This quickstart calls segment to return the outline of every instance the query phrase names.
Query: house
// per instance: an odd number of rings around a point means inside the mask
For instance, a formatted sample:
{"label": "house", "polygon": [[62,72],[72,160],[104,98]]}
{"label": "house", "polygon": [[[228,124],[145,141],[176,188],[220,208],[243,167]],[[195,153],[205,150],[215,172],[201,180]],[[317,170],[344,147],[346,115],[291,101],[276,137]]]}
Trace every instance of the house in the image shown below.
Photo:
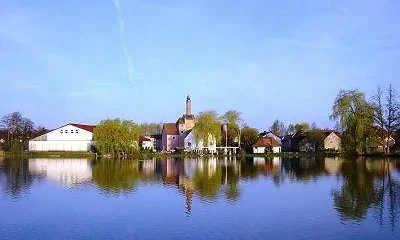
{"label": "house", "polygon": [[325,133],[329,132],[329,134],[324,140],[324,150],[327,151],[339,151],[341,144],[341,139],[337,133],[333,131],[325,131]]}
{"label": "house", "polygon": [[300,148],[304,148],[304,139],[306,138],[306,134],[302,131],[295,132],[297,133],[286,135],[286,136],[282,138],[282,143],[283,151],[286,152],[296,152],[300,151]]}
{"label": "house", "polygon": [[278,136],[271,132],[269,132],[265,131],[261,133],[260,132],[259,137],[271,137],[273,138],[282,145],[282,139]]}
{"label": "house", "polygon": [[147,149],[155,151],[160,150],[161,150],[161,141],[162,135],[159,135],[155,134],[157,135],[143,136],[139,136],[139,146],[144,149]]}
{"label": "house", "polygon": [[266,153],[271,151],[274,153],[280,153],[281,151],[281,144],[272,137],[262,137],[257,140],[257,141],[253,146],[253,153]]}
{"label": "house", "polygon": [[216,153],[217,149],[216,142],[217,144],[216,138],[209,134],[208,138],[208,142],[206,146],[205,147],[204,142],[201,138],[197,141],[196,141],[192,130],[189,130],[184,140],[184,147],[185,151],[192,152],[196,152],[198,153],[205,151],[212,154]]}
{"label": "house", "polygon": [[151,138],[146,136],[139,136],[139,146],[144,149],[154,149],[153,142]]}
{"label": "house", "polygon": [[195,124],[195,118],[193,114],[192,116],[191,109],[191,100],[189,96],[187,96],[186,101],[186,113],[181,117],[174,123],[163,123],[161,146],[163,151],[174,151],[178,148],[184,148],[184,140],[189,132],[189,131],[193,129]]}
{"label": "house", "polygon": [[366,149],[366,152],[370,154],[381,153],[392,153],[392,150],[396,150],[396,146],[397,142],[396,139],[398,136],[396,132],[395,132],[391,134],[384,130],[379,129],[381,128],[376,127],[375,130],[376,135],[373,137],[369,138],[369,145]]}
{"label": "house", "polygon": [[93,134],[94,126],[90,125],[87,125],[70,123],[39,136],[29,141],[29,151],[86,151],[86,152],[90,151],[94,143],[93,140]]}
{"label": "house", "polygon": [[157,151],[162,150],[162,134],[153,134],[155,135],[151,135],[150,139],[152,140],[154,149],[155,150]]}

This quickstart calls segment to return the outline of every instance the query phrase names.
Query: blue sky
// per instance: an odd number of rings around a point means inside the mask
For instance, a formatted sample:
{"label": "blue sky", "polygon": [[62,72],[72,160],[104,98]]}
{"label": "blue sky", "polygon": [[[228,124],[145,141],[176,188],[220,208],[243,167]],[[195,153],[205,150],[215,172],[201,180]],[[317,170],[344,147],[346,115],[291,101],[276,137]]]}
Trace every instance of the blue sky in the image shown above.
{"label": "blue sky", "polygon": [[330,1],[326,0],[278,1],[254,0],[249,1],[207,0],[203,1],[155,0],[106,0],[32,1],[0,0],[0,51],[1,115],[18,110],[38,124],[51,128],[68,122],[95,123],[102,119],[118,117],[132,119],[138,122],[173,122],[183,113],[186,94],[191,94],[194,112],[205,110],[215,110],[221,113],[230,109],[241,111],[245,120],[250,125],[264,130],[277,118],[287,123],[301,121],[316,122],[321,128],[335,125],[329,119],[332,104],[339,89],[358,88],[371,96],[378,85],[387,86],[390,82],[400,91],[400,2],[380,0]]}

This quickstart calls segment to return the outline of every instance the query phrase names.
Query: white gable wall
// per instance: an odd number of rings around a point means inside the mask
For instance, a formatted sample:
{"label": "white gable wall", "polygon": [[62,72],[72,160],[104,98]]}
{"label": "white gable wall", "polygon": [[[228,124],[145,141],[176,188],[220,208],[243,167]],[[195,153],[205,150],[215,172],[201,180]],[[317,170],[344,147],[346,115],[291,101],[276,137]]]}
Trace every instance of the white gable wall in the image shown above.
{"label": "white gable wall", "polygon": [[[266,150],[266,148],[264,147],[253,147],[253,153],[258,154],[262,154],[267,153]],[[273,153],[279,153],[281,152],[281,148],[280,146],[278,147],[273,147],[272,149]]]}
{"label": "white gable wall", "polygon": [[93,143],[93,133],[71,125],[66,125],[29,141],[29,151],[90,151]]}

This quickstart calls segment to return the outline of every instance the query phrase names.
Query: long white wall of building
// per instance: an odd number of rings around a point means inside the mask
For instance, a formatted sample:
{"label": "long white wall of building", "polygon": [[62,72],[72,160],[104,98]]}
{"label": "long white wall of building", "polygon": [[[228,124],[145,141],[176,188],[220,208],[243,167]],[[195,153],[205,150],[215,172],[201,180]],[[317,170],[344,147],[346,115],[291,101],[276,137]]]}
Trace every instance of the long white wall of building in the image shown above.
{"label": "long white wall of building", "polygon": [[93,133],[80,128],[76,127],[72,125],[66,125],[29,141],[29,151],[90,151],[93,144]]}

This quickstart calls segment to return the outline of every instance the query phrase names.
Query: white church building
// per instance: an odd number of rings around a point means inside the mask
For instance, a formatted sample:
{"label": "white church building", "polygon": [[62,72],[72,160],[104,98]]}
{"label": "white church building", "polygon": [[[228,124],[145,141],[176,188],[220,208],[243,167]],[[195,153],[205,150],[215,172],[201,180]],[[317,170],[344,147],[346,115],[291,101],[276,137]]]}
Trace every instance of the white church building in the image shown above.
{"label": "white church building", "polygon": [[89,125],[77,124],[70,123],[49,132],[33,139],[29,140],[29,151],[79,151],[83,151],[87,152],[91,150],[92,145],[94,144],[93,139],[93,134],[94,126]]}

